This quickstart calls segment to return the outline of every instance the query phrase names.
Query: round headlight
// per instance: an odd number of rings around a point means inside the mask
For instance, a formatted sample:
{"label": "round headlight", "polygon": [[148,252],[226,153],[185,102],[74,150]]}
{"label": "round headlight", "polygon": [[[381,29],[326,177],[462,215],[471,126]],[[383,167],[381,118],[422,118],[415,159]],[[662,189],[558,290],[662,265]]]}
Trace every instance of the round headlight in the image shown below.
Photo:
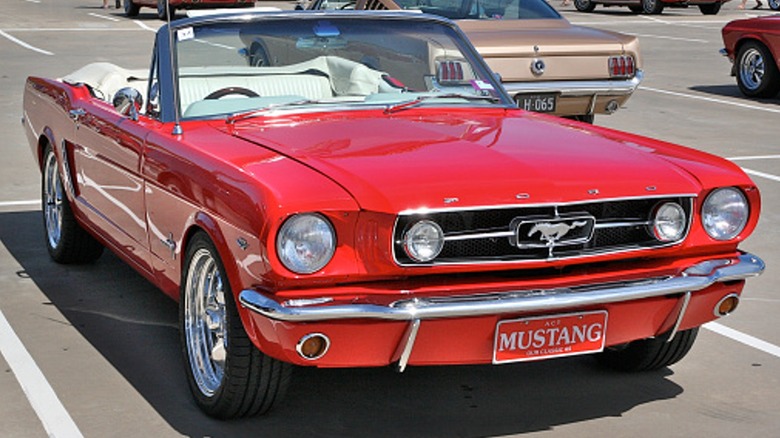
{"label": "round headlight", "polygon": [[744,228],[747,223],[749,216],[749,206],[745,197],[741,191],[735,188],[723,188],[714,191],[707,196],[702,208],[702,220],[704,228],[711,237],[717,240],[729,240],[735,238]]}
{"label": "round headlight", "polygon": [[668,202],[661,205],[657,208],[653,222],[653,229],[655,237],[662,242],[670,242],[679,240],[684,234],[686,226],[686,216],[684,210],[678,203]]}
{"label": "round headlight", "polygon": [[336,238],[335,233],[330,223],[323,216],[316,214],[299,214],[291,217],[285,221],[278,233],[276,246],[278,255],[284,266],[295,273],[304,274],[309,274],[320,270],[328,263],[334,254]]}
{"label": "round headlight", "polygon": [[441,228],[434,222],[427,220],[421,220],[413,225],[404,235],[403,242],[404,249],[409,257],[415,261],[420,262],[427,262],[432,260],[438,256],[444,245],[444,234]]}

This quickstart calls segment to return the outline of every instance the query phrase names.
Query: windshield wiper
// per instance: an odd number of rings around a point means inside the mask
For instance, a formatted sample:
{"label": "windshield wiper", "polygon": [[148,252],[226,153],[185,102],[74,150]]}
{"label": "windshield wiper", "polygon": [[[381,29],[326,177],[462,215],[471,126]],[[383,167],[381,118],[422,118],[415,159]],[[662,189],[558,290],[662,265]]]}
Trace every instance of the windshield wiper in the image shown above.
{"label": "windshield wiper", "polygon": [[481,101],[499,102],[500,98],[493,96],[482,96],[470,94],[458,93],[436,93],[432,94],[427,94],[418,96],[412,100],[407,101],[387,106],[384,111],[385,114],[393,113],[417,106],[426,101],[432,99],[438,99],[457,98],[469,101],[476,101],[483,100]]}
{"label": "windshield wiper", "polygon": [[230,114],[226,119],[226,124],[234,124],[235,122],[260,116],[266,113],[279,108],[288,107],[301,106],[305,105],[316,104],[320,102],[319,100],[307,99],[302,99],[298,100],[271,104],[263,108]]}

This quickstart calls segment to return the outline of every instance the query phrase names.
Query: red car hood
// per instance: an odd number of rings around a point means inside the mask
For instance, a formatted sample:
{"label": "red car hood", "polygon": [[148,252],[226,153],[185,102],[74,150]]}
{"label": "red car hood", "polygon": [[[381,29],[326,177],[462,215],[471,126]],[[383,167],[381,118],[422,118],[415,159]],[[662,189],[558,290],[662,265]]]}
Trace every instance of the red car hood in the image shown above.
{"label": "red car hood", "polygon": [[390,115],[368,111],[333,114],[312,120],[310,116],[267,122],[254,121],[235,127],[234,135],[277,151],[317,170],[345,188],[364,209],[394,213],[410,209],[560,202],[667,194],[694,194],[700,191],[699,183],[690,175],[653,152],[652,146],[610,139],[575,123],[561,124],[553,118],[535,116],[512,110],[508,118],[503,110],[477,112],[414,109]]}

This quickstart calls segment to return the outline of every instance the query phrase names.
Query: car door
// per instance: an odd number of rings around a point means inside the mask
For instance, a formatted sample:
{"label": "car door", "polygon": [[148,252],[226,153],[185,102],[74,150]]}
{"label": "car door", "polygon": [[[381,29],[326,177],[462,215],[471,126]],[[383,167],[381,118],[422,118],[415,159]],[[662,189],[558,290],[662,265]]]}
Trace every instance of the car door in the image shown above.
{"label": "car door", "polygon": [[140,175],[140,169],[144,154],[144,141],[148,130],[143,123],[137,123],[121,115],[109,104],[94,99],[90,101],[82,101],[70,111],[75,124],[72,142],[74,171],[79,201],[87,207],[82,209],[91,222],[120,254],[144,271],[151,272],[148,251],[148,230],[144,205],[145,185]]}

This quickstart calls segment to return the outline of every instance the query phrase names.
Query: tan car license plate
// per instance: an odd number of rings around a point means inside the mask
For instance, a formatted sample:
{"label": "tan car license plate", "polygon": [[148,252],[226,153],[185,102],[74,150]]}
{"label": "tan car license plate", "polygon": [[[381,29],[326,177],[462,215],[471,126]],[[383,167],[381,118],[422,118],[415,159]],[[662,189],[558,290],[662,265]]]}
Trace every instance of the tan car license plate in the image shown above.
{"label": "tan car license plate", "polygon": [[607,321],[607,311],[602,311],[589,312],[499,321],[497,325],[494,343],[493,364],[527,361],[600,352],[604,349]]}
{"label": "tan car license plate", "polygon": [[519,94],[515,95],[515,100],[520,108],[530,111],[545,113],[553,112],[556,110],[557,94],[551,93],[544,93],[542,94]]}

